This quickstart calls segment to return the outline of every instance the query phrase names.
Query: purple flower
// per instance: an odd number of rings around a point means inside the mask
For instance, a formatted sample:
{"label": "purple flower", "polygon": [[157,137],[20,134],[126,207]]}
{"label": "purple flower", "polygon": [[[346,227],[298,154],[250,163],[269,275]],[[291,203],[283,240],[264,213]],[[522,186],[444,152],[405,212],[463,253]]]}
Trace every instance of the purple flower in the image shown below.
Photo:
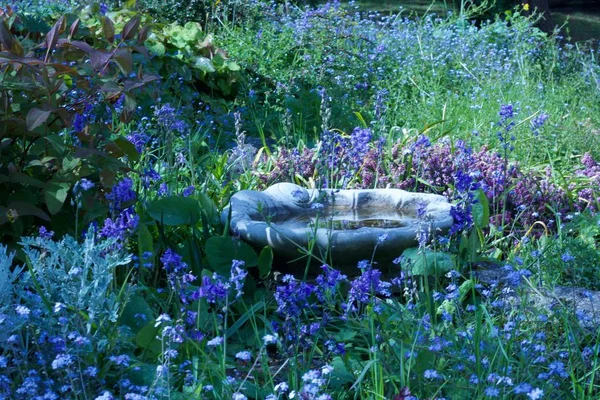
{"label": "purple flower", "polygon": [[46,227],[45,226],[41,226],[39,229],[39,236],[40,238],[49,240],[50,239],[54,236],[54,232],[52,231],[48,231]]}
{"label": "purple flower", "polygon": [[74,192],[77,192],[79,187],[80,188],[84,191],[86,191],[92,189],[95,185],[94,183],[89,180],[85,178],[83,178],[77,182],[74,187]]}
{"label": "purple flower", "polygon": [[561,255],[561,260],[566,263],[573,261],[576,258],[569,253],[570,252],[565,252],[565,253]]}
{"label": "purple flower", "polygon": [[136,194],[133,190],[133,183],[132,179],[128,178],[124,178],[113,187],[111,192],[105,196],[111,202],[110,206],[113,211],[117,211],[122,209],[124,205],[133,202],[136,198]]}
{"label": "purple flower", "polygon": [[110,356],[109,359],[111,361],[117,365],[126,367],[129,366],[130,359],[128,355],[123,354],[123,355],[114,356]]}
{"label": "purple flower", "polygon": [[150,138],[147,134],[140,133],[136,131],[126,136],[127,140],[132,143],[135,147],[138,153],[142,153],[147,143],[149,142]]}
{"label": "purple flower", "polygon": [[182,193],[183,197],[188,197],[193,195],[195,191],[195,187],[192,185],[185,188]]}
{"label": "purple flower", "polygon": [[108,5],[106,3],[102,2],[101,4],[100,2],[99,11],[100,15],[105,15],[108,11]]}
{"label": "purple flower", "polygon": [[240,298],[243,293],[242,290],[244,283],[244,281],[247,275],[247,271],[246,271],[241,268],[245,265],[245,261],[233,260],[232,263],[231,272],[229,282],[234,285],[236,292],[237,290],[236,298]]}
{"label": "purple flower", "polygon": [[73,121],[73,128],[76,133],[82,132],[86,125],[87,121],[87,117],[79,113],[76,113],[74,118]]}
{"label": "purple flower", "polygon": [[179,274],[187,269],[187,264],[182,261],[182,257],[169,248],[165,252],[160,259],[162,263],[164,268],[168,274]]}
{"label": "purple flower", "polygon": [[113,238],[119,241],[124,241],[128,235],[132,233],[137,227],[139,223],[139,217],[135,212],[132,206],[122,211],[114,220],[109,218],[106,219],[102,228],[99,233],[101,237],[108,238]]}
{"label": "purple flower", "polygon": [[541,113],[535,117],[531,122],[531,129],[534,135],[537,136],[539,135],[539,130],[542,128],[546,121],[549,117],[549,115],[545,113]]}

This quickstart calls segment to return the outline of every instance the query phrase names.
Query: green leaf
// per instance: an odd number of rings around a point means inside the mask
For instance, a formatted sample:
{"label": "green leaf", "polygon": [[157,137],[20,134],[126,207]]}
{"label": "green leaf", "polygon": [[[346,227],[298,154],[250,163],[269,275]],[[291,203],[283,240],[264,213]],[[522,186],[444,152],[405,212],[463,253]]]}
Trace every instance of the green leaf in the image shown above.
{"label": "green leaf", "polygon": [[193,195],[199,202],[201,206],[202,212],[205,214],[208,221],[212,226],[219,225],[220,223],[220,218],[217,207],[211,199],[204,192],[199,192]]}
{"label": "green leaf", "polygon": [[48,110],[44,110],[37,108],[32,108],[28,113],[26,118],[27,130],[32,131],[46,122],[52,112]]}
{"label": "green leaf", "polygon": [[38,188],[44,188],[46,184],[38,179],[20,172],[12,172],[9,177],[10,182],[17,183],[27,186],[30,186]]}
{"label": "green leaf", "polygon": [[153,252],[153,239],[151,234],[146,224],[141,222],[138,227],[138,249],[140,260],[144,252]]}
{"label": "green leaf", "polygon": [[270,246],[265,246],[261,251],[258,258],[259,277],[264,278],[268,276],[271,270],[273,261],[273,252]]}
{"label": "green leaf", "polygon": [[157,366],[155,365],[144,363],[135,363],[135,367],[128,370],[125,376],[134,384],[141,387],[141,386],[152,387],[153,384],[155,384],[156,376],[156,370]]}
{"label": "green leaf", "polygon": [[51,215],[55,215],[61,210],[66,199],[67,198],[70,187],[68,183],[61,182],[57,182],[49,181],[45,186],[44,196],[47,208]]}
{"label": "green leaf", "polygon": [[426,276],[439,275],[446,273],[454,268],[454,262],[452,257],[449,253],[441,252],[436,252],[428,249],[410,248],[405,250],[402,254],[404,258],[403,264],[409,264],[407,265],[411,270],[413,275],[422,275]]}
{"label": "green leaf", "polygon": [[48,222],[50,222],[50,217],[43,211],[37,207],[32,204],[24,202],[10,202],[8,205],[8,209],[15,210],[18,216],[35,216]]}
{"label": "green leaf", "polygon": [[245,243],[240,241],[234,241],[232,237],[212,236],[207,242],[205,247],[209,263],[215,272],[228,276],[230,272],[233,259],[244,261],[246,267],[252,267],[257,265],[258,259],[253,249]]}
{"label": "green leaf", "polygon": [[243,324],[247,322],[256,312],[265,306],[264,301],[259,301],[252,306],[248,311],[238,318],[237,318],[235,323],[226,331],[225,338],[228,339],[241,328]]}
{"label": "green leaf", "polygon": [[148,50],[156,55],[160,57],[164,56],[166,53],[166,49],[164,44],[154,38],[150,39],[152,40],[146,40],[144,43]]}
{"label": "green leaf", "polygon": [[176,196],[162,198],[151,203],[147,211],[150,216],[157,221],[169,226],[184,225],[189,225],[197,223],[200,218],[200,203],[195,199],[190,197]]}
{"label": "green leaf", "polygon": [[199,56],[194,59],[194,63],[191,66],[191,67],[202,71],[206,73],[211,73],[216,71],[216,70],[211,60],[207,58],[202,56]]}
{"label": "green leaf", "polygon": [[147,325],[147,321],[152,321],[154,318],[152,309],[142,296],[134,295],[130,296],[128,301],[120,317],[120,324],[128,326],[134,334],[137,334],[143,327]]}
{"label": "green leaf", "polygon": [[123,136],[118,136],[114,141],[117,146],[122,150],[124,154],[126,154],[129,159],[133,161],[137,161],[139,158],[139,154],[136,149],[134,144],[133,144]]}
{"label": "green leaf", "polygon": [[354,382],[355,378],[353,374],[348,370],[342,358],[338,356],[332,360],[330,364],[333,369],[330,376],[330,385],[333,390],[342,388],[345,385],[349,383]]}
{"label": "green leaf", "polygon": [[477,201],[473,203],[472,207],[472,211],[473,219],[475,226],[481,229],[485,228],[489,225],[490,215],[489,206],[489,202],[483,190],[480,189],[476,191],[476,199]]}
{"label": "green leaf", "polygon": [[71,171],[75,169],[76,167],[80,165],[81,160],[82,159],[74,157],[68,156],[63,159],[62,166],[63,171]]}

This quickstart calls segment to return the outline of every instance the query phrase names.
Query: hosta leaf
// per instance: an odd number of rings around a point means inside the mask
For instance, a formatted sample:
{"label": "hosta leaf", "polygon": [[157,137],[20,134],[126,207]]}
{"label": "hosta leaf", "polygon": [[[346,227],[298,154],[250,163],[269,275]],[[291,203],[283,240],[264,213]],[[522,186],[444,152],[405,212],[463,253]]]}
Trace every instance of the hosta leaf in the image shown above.
{"label": "hosta leaf", "polygon": [[207,242],[205,247],[209,263],[215,272],[223,275],[228,276],[230,272],[233,259],[244,261],[246,267],[257,266],[258,259],[253,249],[246,243],[239,241],[234,241],[232,237],[212,236]]}
{"label": "hosta leaf", "polygon": [[172,196],[159,199],[151,203],[147,211],[150,216],[157,221],[170,226],[196,224],[200,218],[200,205],[196,199],[188,197],[178,196]]}

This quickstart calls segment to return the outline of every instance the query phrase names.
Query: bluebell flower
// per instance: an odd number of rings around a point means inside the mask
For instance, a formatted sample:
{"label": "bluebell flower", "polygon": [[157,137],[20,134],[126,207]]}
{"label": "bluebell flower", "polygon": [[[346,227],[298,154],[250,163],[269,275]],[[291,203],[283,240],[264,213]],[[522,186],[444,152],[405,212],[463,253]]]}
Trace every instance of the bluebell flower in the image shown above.
{"label": "bluebell flower", "polygon": [[193,195],[195,191],[195,188],[192,184],[184,189],[182,193],[183,197],[189,197]]}
{"label": "bluebell flower", "polygon": [[124,178],[115,185],[110,193],[106,195],[107,200],[111,202],[110,206],[112,210],[118,211],[123,209],[123,206],[130,203],[136,199],[136,194],[133,188],[133,183],[132,178]]}

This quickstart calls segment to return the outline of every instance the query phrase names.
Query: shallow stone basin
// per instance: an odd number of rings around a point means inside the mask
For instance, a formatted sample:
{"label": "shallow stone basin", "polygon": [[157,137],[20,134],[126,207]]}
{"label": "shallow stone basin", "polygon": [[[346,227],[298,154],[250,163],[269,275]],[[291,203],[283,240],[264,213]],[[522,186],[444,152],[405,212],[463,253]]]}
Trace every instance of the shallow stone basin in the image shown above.
{"label": "shallow stone basin", "polygon": [[[226,208],[220,216],[224,224],[231,214],[230,228],[232,232],[256,247],[270,246],[276,255],[288,260],[296,259],[302,256],[301,248],[307,249],[311,240],[315,245],[312,254],[337,266],[354,264],[360,260],[371,259],[376,245],[376,260],[397,258],[405,249],[417,245],[417,232],[424,229],[433,234],[443,234],[451,227],[453,220],[450,214],[451,206],[445,197],[431,194],[413,193],[397,189],[325,190],[305,189],[292,183],[278,183],[261,192],[246,190],[236,193],[231,199],[230,208]],[[417,209],[421,209],[421,218],[417,217]]]}

